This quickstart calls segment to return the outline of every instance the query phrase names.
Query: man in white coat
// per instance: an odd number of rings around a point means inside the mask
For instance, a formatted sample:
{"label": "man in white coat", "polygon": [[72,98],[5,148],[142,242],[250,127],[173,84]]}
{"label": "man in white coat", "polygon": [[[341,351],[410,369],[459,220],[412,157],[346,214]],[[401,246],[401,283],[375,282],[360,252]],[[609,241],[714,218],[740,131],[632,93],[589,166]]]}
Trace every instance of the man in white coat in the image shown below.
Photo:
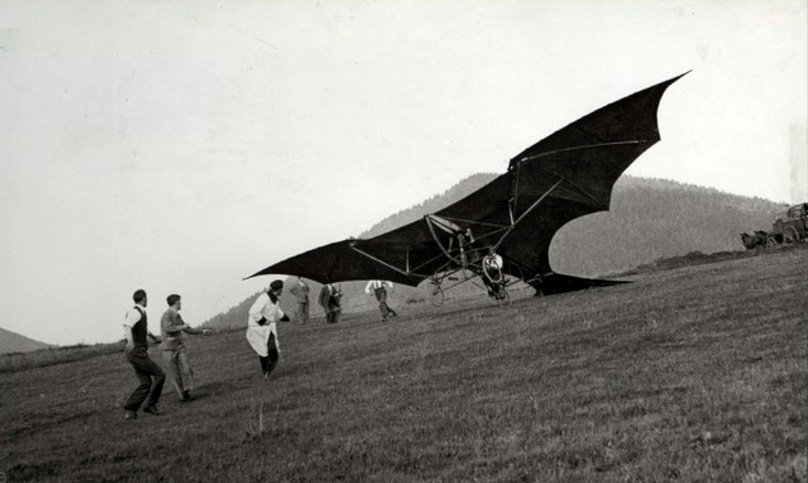
{"label": "man in white coat", "polygon": [[276,323],[280,321],[289,322],[289,317],[280,309],[279,298],[283,289],[283,281],[276,280],[271,283],[268,291],[259,295],[249,310],[248,321],[248,326],[246,337],[250,345],[259,356],[261,368],[265,379],[269,379],[271,373],[275,367],[279,358],[280,352],[278,340]]}

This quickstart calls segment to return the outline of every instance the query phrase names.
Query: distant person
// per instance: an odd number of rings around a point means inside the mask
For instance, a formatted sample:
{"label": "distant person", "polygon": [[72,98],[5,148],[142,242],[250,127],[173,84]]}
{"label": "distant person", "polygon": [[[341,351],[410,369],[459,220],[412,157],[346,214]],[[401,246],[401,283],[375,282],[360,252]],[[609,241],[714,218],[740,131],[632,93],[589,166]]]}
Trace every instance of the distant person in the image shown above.
{"label": "distant person", "polygon": [[159,401],[165,379],[165,373],[148,355],[148,337],[159,344],[161,340],[148,331],[146,310],[147,302],[147,295],[144,290],[140,289],[134,292],[133,299],[135,303],[134,307],[127,311],[123,324],[127,341],[125,349],[127,359],[134,369],[140,384],[124,403],[125,419],[129,420],[137,418],[137,412],[145,400],[144,412],[155,416],[160,414],[157,405]]}
{"label": "distant person", "polygon": [[309,294],[310,290],[308,286],[304,281],[302,277],[298,277],[298,284],[290,289],[290,292],[296,297],[298,306],[298,314],[301,325],[309,322],[309,315],[310,311],[309,306]]}
{"label": "distant person", "polygon": [[341,312],[341,298],[342,294],[341,290],[330,283],[322,286],[319,296],[319,302],[325,313],[325,318],[327,323],[337,323]]}
{"label": "distant person", "polygon": [[397,313],[393,309],[389,307],[386,301],[387,299],[387,287],[392,291],[393,286],[393,282],[378,280],[370,280],[365,288],[365,294],[373,294],[379,303],[379,307],[382,317],[382,322],[386,321],[389,316],[397,317]]}
{"label": "distant person", "polygon": [[210,329],[200,329],[194,328],[184,322],[179,312],[182,306],[180,294],[172,294],[167,297],[168,308],[161,317],[162,343],[162,348],[164,352],[164,359],[173,383],[181,401],[190,401],[194,398],[190,392],[194,390],[193,373],[190,363],[187,349],[183,342],[182,333],[210,335],[214,332]]}
{"label": "distant person", "polygon": [[283,289],[283,281],[276,280],[271,283],[269,288],[266,292],[259,295],[249,310],[246,338],[253,349],[258,355],[263,377],[267,380],[277,364],[280,354],[276,323],[280,321],[289,322],[289,317],[283,313],[279,305],[279,299]]}

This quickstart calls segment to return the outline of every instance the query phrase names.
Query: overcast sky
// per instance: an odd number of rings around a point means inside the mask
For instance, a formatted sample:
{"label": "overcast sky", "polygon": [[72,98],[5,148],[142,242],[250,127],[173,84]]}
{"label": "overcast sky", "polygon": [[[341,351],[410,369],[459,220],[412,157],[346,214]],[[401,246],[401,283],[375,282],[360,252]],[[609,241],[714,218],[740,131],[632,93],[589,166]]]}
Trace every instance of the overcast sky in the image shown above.
{"label": "overcast sky", "polygon": [[597,108],[646,87],[692,69],[664,95],[659,112],[662,140],[638,159],[628,174],[669,179],[787,203],[808,199],[806,165],[807,5],[806,1],[564,1],[278,2],[0,0],[0,327],[49,343],[105,342],[122,338],[121,320],[136,288],[150,292],[151,328],[156,331],[169,292],[183,294],[185,319],[194,325],[230,307],[269,283],[269,278],[243,282],[241,278],[297,252],[361,233],[380,219],[442,191],[474,172],[504,172],[509,158],[545,136]]}

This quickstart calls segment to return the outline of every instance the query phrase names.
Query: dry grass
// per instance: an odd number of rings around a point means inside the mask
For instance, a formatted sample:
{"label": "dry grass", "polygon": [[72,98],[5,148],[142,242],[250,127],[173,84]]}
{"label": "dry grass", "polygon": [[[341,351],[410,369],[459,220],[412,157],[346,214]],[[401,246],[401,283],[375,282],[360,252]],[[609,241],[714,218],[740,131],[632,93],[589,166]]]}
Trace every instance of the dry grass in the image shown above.
{"label": "dry grass", "polygon": [[114,353],[119,353],[123,350],[124,341],[114,343],[86,344],[80,344],[68,346],[50,347],[28,352],[7,353],[0,355],[0,373],[11,372],[81,360]]}
{"label": "dry grass", "polygon": [[438,309],[412,303],[401,307],[402,317],[387,325],[376,322],[375,314],[354,315],[336,325],[281,325],[283,357],[270,383],[261,379],[258,363],[240,331],[190,341],[201,396],[191,404],[180,404],[167,385],[162,406],[165,415],[124,422],[118,404],[137,383],[120,354],[104,356],[1,374],[2,389],[2,468],[10,480],[118,480],[423,481],[807,481],[808,357],[805,269],[808,251],[802,249],[637,275],[639,283],[545,298],[522,297],[503,310],[484,300],[454,300]]}

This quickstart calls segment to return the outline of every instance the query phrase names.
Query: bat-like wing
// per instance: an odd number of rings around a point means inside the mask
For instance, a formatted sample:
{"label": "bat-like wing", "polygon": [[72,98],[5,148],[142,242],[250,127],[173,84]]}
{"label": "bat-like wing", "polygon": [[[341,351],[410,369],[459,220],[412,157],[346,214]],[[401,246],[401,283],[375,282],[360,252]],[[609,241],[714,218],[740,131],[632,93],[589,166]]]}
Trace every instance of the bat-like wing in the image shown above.
{"label": "bat-like wing", "polygon": [[299,275],[321,282],[352,280],[383,279],[414,286],[437,272],[458,268],[459,264],[446,251],[458,231],[471,230],[476,246],[489,247],[503,257],[505,272],[524,279],[545,293],[555,293],[613,282],[579,278],[553,272],[548,257],[550,242],[557,231],[568,222],[580,216],[609,209],[613,185],[629,165],[660,139],[657,120],[657,109],[665,89],[682,76],[677,76],[624,98],[597,110],[550,135],[512,158],[506,172],[468,196],[433,214],[399,228],[369,239],[350,239],[323,246],[272,265],[252,275],[275,274]]}

